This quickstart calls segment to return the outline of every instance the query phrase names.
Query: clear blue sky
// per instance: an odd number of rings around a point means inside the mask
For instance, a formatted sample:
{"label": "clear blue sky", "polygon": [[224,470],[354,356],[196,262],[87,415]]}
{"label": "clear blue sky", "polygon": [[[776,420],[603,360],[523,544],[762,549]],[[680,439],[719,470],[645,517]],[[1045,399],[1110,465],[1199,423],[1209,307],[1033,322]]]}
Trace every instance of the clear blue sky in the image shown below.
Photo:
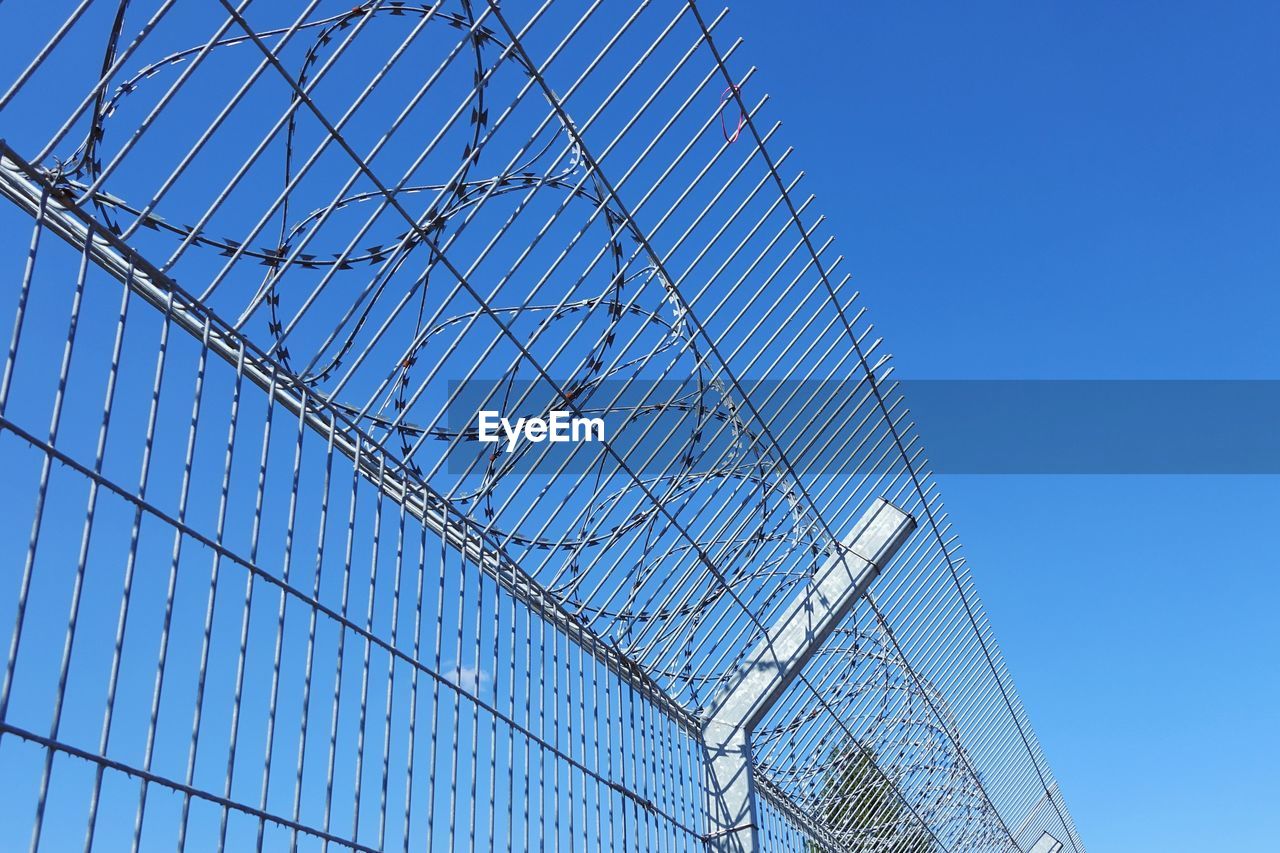
{"label": "clear blue sky", "polygon": [[[747,37],[746,56],[757,65],[824,210],[903,376],[920,378],[1280,378],[1276,319],[1280,314],[1280,109],[1280,6],[1260,3],[857,3],[797,7],[741,3],[727,23]],[[1090,852],[1270,850],[1280,830],[1275,767],[1280,760],[1276,532],[1280,525],[1280,480],[1274,477],[946,476],[940,480],[1010,667]]]}

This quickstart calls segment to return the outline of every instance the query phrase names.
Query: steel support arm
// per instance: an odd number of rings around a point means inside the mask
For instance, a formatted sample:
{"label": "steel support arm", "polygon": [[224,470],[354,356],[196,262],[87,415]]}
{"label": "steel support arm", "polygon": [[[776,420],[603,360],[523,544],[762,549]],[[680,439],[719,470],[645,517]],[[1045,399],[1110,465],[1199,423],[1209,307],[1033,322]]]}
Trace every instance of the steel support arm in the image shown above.
{"label": "steel support arm", "polygon": [[724,689],[704,723],[703,736],[707,754],[711,849],[720,853],[753,853],[759,849],[751,751],[751,733],[814,654],[829,637],[914,529],[915,519],[883,500],[876,500],[843,543],[842,554],[829,558],[776,620]]}
{"label": "steel support arm", "polygon": [[1047,832],[1044,832],[1030,850],[1029,853],[1060,853],[1063,848],[1063,844]]}

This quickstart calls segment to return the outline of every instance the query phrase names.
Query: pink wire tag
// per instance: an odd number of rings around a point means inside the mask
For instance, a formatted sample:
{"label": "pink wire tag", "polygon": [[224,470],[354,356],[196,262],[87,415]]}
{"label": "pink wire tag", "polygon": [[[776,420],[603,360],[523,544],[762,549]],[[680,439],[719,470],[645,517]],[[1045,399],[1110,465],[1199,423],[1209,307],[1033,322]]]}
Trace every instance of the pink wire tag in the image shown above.
{"label": "pink wire tag", "polygon": [[730,143],[736,142],[745,123],[746,119],[745,113],[740,109],[735,129],[730,133],[725,122],[725,108],[730,99],[731,94],[739,91],[738,85],[730,85],[723,92],[720,99],[720,121],[722,128],[722,133],[726,141]]}

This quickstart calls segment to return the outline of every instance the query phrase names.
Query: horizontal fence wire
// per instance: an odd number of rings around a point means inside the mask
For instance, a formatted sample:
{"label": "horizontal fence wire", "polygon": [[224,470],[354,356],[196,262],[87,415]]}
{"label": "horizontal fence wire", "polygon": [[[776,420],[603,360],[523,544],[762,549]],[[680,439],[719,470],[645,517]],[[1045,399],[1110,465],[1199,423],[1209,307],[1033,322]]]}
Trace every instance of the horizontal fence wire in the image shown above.
{"label": "horizontal fence wire", "polygon": [[[0,433],[7,474],[0,626],[13,625],[0,698],[0,763],[14,783],[2,823],[31,828],[30,849],[618,849],[703,850],[709,839],[701,719],[766,630],[877,498],[914,515],[919,528],[756,731],[761,844],[777,850],[1027,850],[1046,831],[1077,853],[1084,849],[1001,658],[891,369],[770,117],[768,101],[724,19],[691,2],[419,3],[82,2],[64,15],[16,0],[0,8],[0,172],[12,329],[0,393]],[[489,409],[528,418],[560,411],[603,422],[603,441],[481,442],[476,417]]]}

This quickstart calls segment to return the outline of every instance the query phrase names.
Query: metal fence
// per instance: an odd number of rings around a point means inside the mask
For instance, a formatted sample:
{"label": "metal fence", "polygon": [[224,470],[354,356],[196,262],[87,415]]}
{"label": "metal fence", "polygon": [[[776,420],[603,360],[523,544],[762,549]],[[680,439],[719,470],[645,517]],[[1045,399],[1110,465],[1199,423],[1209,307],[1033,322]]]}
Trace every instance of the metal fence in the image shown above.
{"label": "metal fence", "polygon": [[[716,16],[691,3],[504,3],[84,1],[70,8],[12,0],[0,9],[0,181],[5,307],[14,317],[0,387],[0,452],[7,480],[0,523],[0,625],[12,625],[0,696],[1,825],[15,850],[28,826],[30,849],[687,850],[719,849],[928,851],[1030,850],[1046,833],[1076,853],[1083,848],[1003,664],[888,365],[776,134],[759,82]],[[718,702],[770,630],[881,500],[910,515],[916,529],[771,706],[751,735],[754,834],[717,824],[705,734]],[[535,415],[561,410],[606,423],[605,441],[481,443],[473,418],[480,409]]]}

